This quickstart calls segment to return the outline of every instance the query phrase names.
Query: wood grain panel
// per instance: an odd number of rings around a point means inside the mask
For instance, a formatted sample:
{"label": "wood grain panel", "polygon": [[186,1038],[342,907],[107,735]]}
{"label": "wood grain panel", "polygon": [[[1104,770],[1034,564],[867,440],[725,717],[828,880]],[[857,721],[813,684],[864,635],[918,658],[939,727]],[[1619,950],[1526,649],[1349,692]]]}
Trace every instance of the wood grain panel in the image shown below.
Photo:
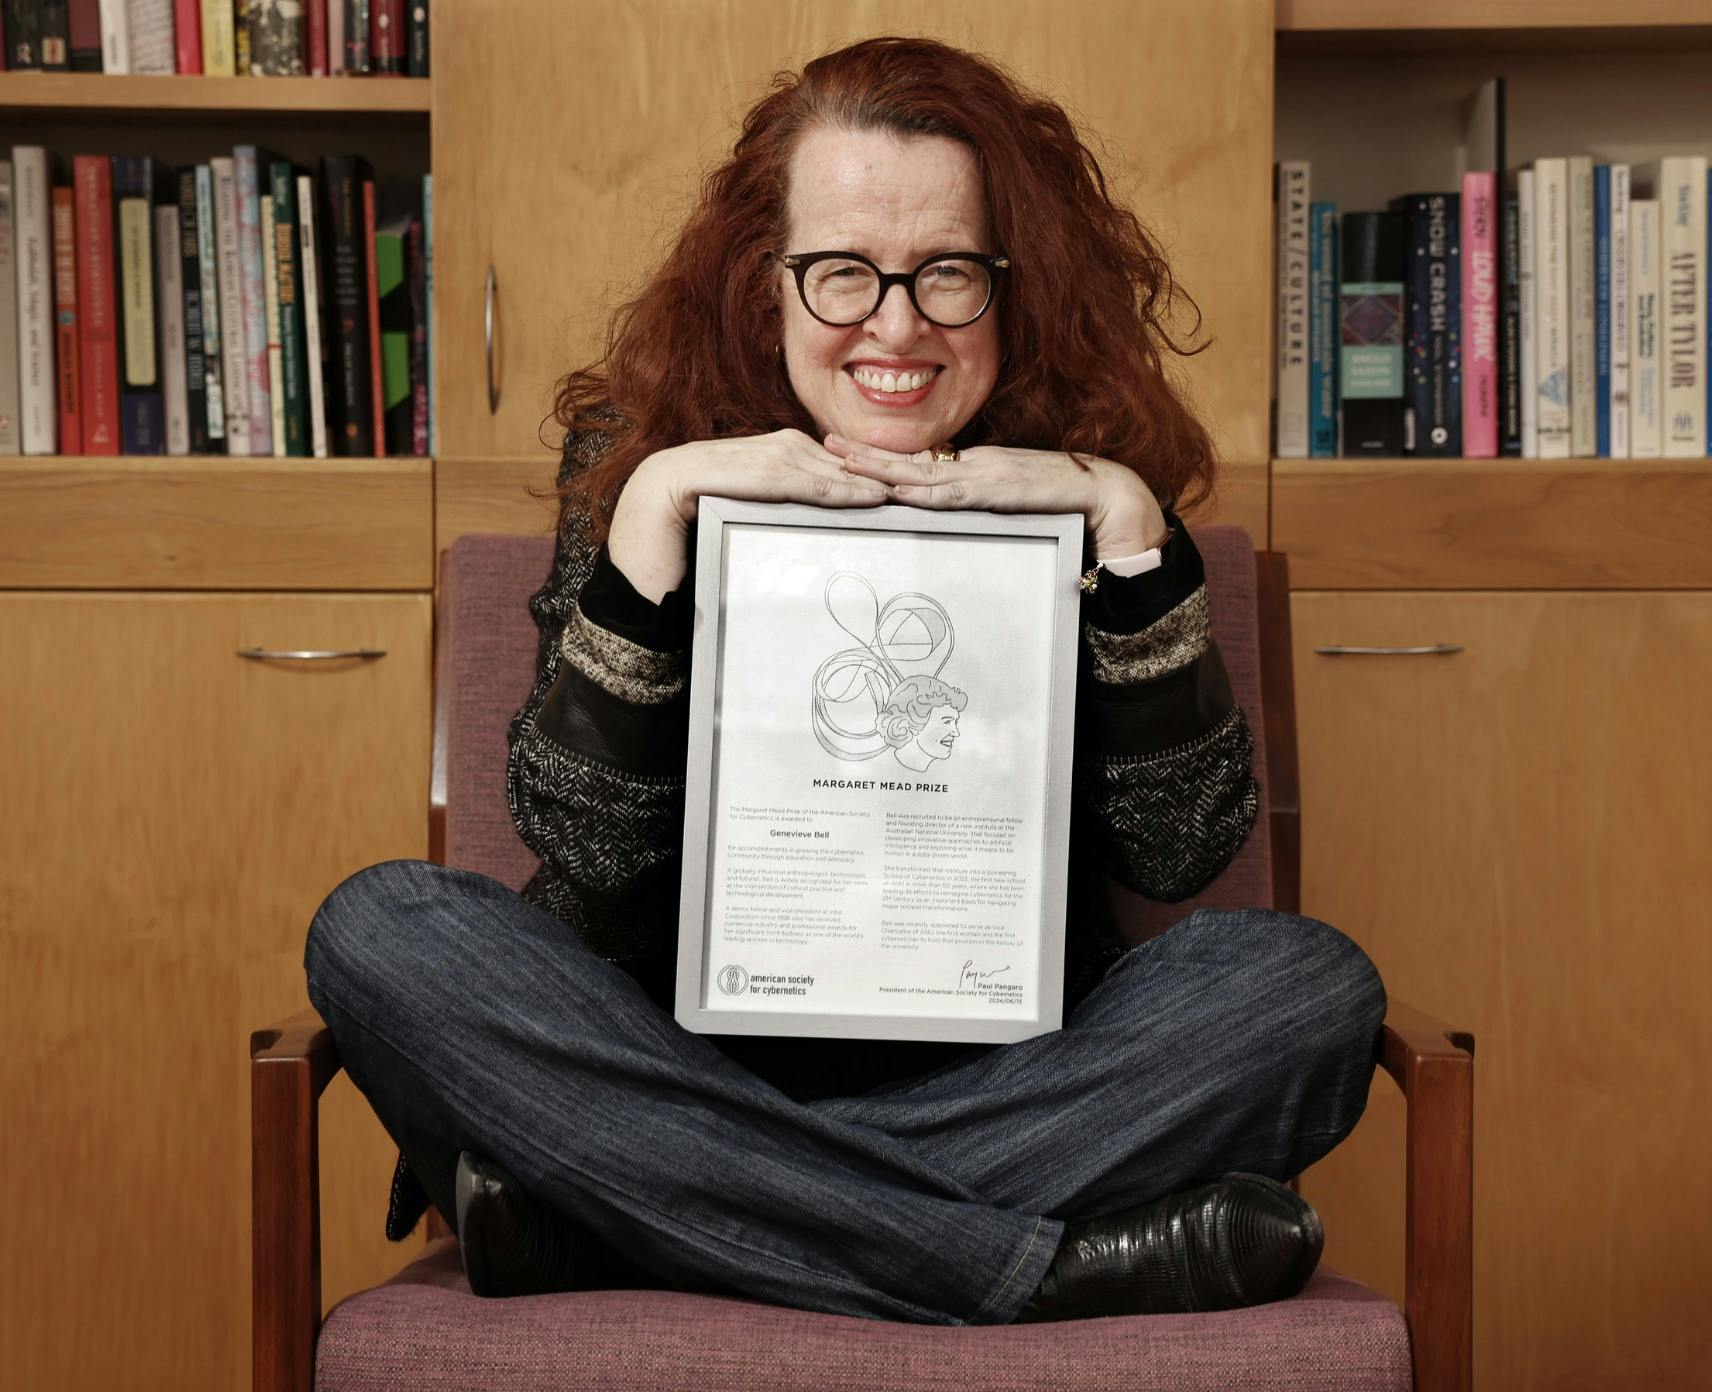
{"label": "wood grain panel", "polygon": [[[1700,1175],[1712,1137],[1712,1018],[1704,1008],[1712,976],[1712,858],[1706,854],[1705,770],[1712,765],[1712,728],[1696,716],[1712,678],[1712,594],[1368,594],[1297,593],[1293,603],[1301,758],[1304,911],[1343,928],[1375,958],[1391,994],[1476,1033],[1475,1301],[1476,1385],[1522,1392],[1575,1388],[1701,1389],[1712,1352],[1700,1294],[1712,1284],[1712,1193]],[[1401,1298],[1403,1111],[1381,1080],[1370,1112],[1350,1140],[1304,1177],[1304,1190],[1327,1219],[1327,1261]],[[1313,654],[1322,645],[1398,645],[1441,640],[1466,645],[1456,657],[1330,658]]]}
{"label": "wood grain panel", "polygon": [[[997,0],[924,7],[892,0],[809,6],[790,0],[682,0],[626,10],[579,1],[558,6],[549,25],[529,0],[452,8],[437,19],[433,154],[437,208],[436,282],[441,455],[460,457],[520,456],[551,433],[551,388],[562,372],[598,353],[608,315],[664,251],[695,195],[698,178],[730,148],[737,120],[776,71],[855,38],[888,32],[930,33],[993,55],[1066,105],[1097,135],[1118,191],[1159,235],[1181,282],[1198,301],[1214,346],[1184,366],[1184,378],[1234,473],[1253,473],[1260,486],[1230,491],[1249,505],[1263,494],[1268,433],[1269,275],[1268,189],[1273,31],[1268,0],[1165,0],[1141,7],[1124,0]],[[485,275],[490,263],[498,276],[497,369],[502,395],[497,415],[488,413],[483,325]],[[1264,514],[1243,513],[1239,519],[1264,536]]]}
{"label": "wood grain panel", "polygon": [[[8,1260],[0,1265],[0,1336],[7,1386],[64,1390],[234,1388],[247,1385],[250,1264],[248,1031],[305,1007],[302,944],[313,910],[344,877],[371,862],[426,854],[430,620],[428,596],[161,596],[40,593],[0,595],[0,708],[30,716],[1,735],[6,835],[0,846],[0,973],[11,986],[0,1022],[0,1089],[11,1121],[0,1127],[0,1165],[27,1197],[7,1213]],[[341,1078],[322,1104],[325,1302],[389,1276],[408,1254],[384,1242],[382,1223],[394,1151],[363,1099]],[[245,662],[233,650],[252,647],[381,647],[385,659],[307,666]]]}
{"label": "wood grain panel", "polygon": [[1712,472],[1703,461],[1635,460],[1349,460],[1275,460],[1272,492],[1272,545],[1290,556],[1292,582],[1299,588],[1399,589],[1420,588],[1712,588]]}
{"label": "wood grain panel", "polygon": [[1276,26],[1281,33],[1323,30],[1433,30],[1617,28],[1700,25],[1709,21],[1704,0],[1552,0],[1548,5],[1536,0],[1440,0],[1428,8],[1409,0],[1276,0]]}
{"label": "wood grain panel", "polygon": [[[476,459],[442,458],[436,464],[435,550],[437,554],[465,533],[500,533],[530,535],[552,535],[556,521],[556,503],[552,493],[559,464],[558,456],[542,454],[529,458],[501,457]],[[530,495],[530,488],[548,495],[544,500]]]}
{"label": "wood grain panel", "polygon": [[169,112],[182,117],[188,114],[270,113],[407,116],[425,121],[429,108],[430,80],[422,78],[390,78],[384,81],[314,77],[273,77],[259,82],[250,77],[88,74],[61,72],[0,72],[0,109]]}
{"label": "wood grain panel", "polygon": [[0,460],[0,588],[429,590],[432,586],[432,464],[428,459],[334,460],[255,458],[87,458],[49,456]]}

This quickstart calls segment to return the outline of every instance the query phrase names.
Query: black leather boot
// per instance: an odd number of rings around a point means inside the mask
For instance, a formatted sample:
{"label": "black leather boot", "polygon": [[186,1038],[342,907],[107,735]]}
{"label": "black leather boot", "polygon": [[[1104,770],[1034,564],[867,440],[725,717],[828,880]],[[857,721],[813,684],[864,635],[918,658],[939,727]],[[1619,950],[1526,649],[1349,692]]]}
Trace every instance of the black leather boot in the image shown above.
{"label": "black leather boot", "polygon": [[458,1158],[455,1186],[457,1231],[465,1274],[474,1295],[500,1297],[590,1288],[597,1274],[574,1226],[534,1200],[510,1174],[497,1164],[464,1150]]}
{"label": "black leather boot", "polygon": [[1323,1227],[1312,1207],[1287,1186],[1263,1176],[1230,1171],[1214,1181],[1161,1198],[1132,1210],[1068,1225],[1054,1260],[1017,1322],[1043,1321],[1118,1315],[1192,1312],[1239,1308],[1286,1298],[1300,1291],[1317,1264],[1323,1248]]}

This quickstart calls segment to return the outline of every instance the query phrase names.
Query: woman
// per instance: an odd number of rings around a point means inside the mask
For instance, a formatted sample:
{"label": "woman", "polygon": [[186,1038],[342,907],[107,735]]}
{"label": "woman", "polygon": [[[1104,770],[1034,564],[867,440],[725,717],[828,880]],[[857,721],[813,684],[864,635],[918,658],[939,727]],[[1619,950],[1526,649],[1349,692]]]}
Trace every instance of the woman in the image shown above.
{"label": "woman", "polygon": [[[951,1324],[1244,1305],[1299,1290],[1321,1251],[1318,1218],[1278,1180],[1305,1168],[1347,1135],[1364,1108],[1386,998],[1376,971],[1350,939],[1321,923],[1269,911],[1199,912],[1126,952],[1103,911],[1102,872],[1160,900],[1190,897],[1234,856],[1257,812],[1249,735],[1208,634],[1200,558],[1174,511],[1209,490],[1210,442],[1163,374],[1170,273],[1134,216],[1115,205],[1061,108],[1021,91],[985,60],[924,40],[876,39],[820,58],[759,102],[660,271],[616,319],[603,362],[568,376],[559,400],[567,435],[553,573],[530,604],[542,633],[537,683],[510,729],[512,814],[543,867],[520,896],[484,877],[416,862],[389,862],[351,877],[316,914],[306,952],[311,997],[333,1029],[348,1069],[402,1149],[388,1232],[402,1237],[430,1199],[457,1227],[473,1289],[496,1294],[645,1278],[837,1313]],[[1064,1029],[1020,1044],[979,1047],[691,1036],[671,1019],[683,786],[691,526],[701,494],[856,508],[881,504],[1083,513],[1089,550],[1067,928]]]}

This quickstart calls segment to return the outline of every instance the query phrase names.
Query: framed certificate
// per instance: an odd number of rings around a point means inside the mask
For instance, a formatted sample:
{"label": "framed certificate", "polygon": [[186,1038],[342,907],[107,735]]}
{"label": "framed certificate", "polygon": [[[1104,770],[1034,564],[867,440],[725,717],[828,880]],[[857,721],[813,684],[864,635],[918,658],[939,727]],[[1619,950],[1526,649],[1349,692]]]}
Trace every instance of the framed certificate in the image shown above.
{"label": "framed certificate", "polygon": [[1060,1027],[1082,516],[933,511],[897,506],[850,510],[701,498],[699,510],[676,1019],[703,1033],[995,1042],[1023,1039]]}

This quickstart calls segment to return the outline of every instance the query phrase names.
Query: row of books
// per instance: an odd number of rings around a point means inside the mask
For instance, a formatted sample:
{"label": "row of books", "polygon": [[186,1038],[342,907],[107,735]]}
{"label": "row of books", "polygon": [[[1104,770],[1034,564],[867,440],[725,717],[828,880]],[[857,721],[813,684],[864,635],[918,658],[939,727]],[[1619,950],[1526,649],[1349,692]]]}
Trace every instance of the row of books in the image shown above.
{"label": "row of books", "polygon": [[0,0],[0,51],[6,69],[121,74],[180,74],[222,76],[429,76],[429,0],[276,0]]}
{"label": "row of books", "polygon": [[240,145],[229,155],[173,168],[139,156],[76,155],[69,184],[58,181],[59,161],[42,146],[16,146],[0,167],[0,454],[314,456],[429,455],[433,448],[432,184],[423,175],[420,207],[381,221],[372,169],[357,156],[323,156],[314,175],[256,145]]}
{"label": "row of books", "polygon": [[1496,170],[1470,170],[1458,189],[1392,199],[1386,212],[1345,212],[1311,198],[1311,166],[1294,160],[1278,166],[1278,313],[1275,451],[1279,457],[1386,455],[1554,458],[1703,457],[1712,453],[1712,300],[1707,293],[1712,211],[1705,156],[1673,156],[1633,166],[1575,156],[1539,159],[1500,182]]}

